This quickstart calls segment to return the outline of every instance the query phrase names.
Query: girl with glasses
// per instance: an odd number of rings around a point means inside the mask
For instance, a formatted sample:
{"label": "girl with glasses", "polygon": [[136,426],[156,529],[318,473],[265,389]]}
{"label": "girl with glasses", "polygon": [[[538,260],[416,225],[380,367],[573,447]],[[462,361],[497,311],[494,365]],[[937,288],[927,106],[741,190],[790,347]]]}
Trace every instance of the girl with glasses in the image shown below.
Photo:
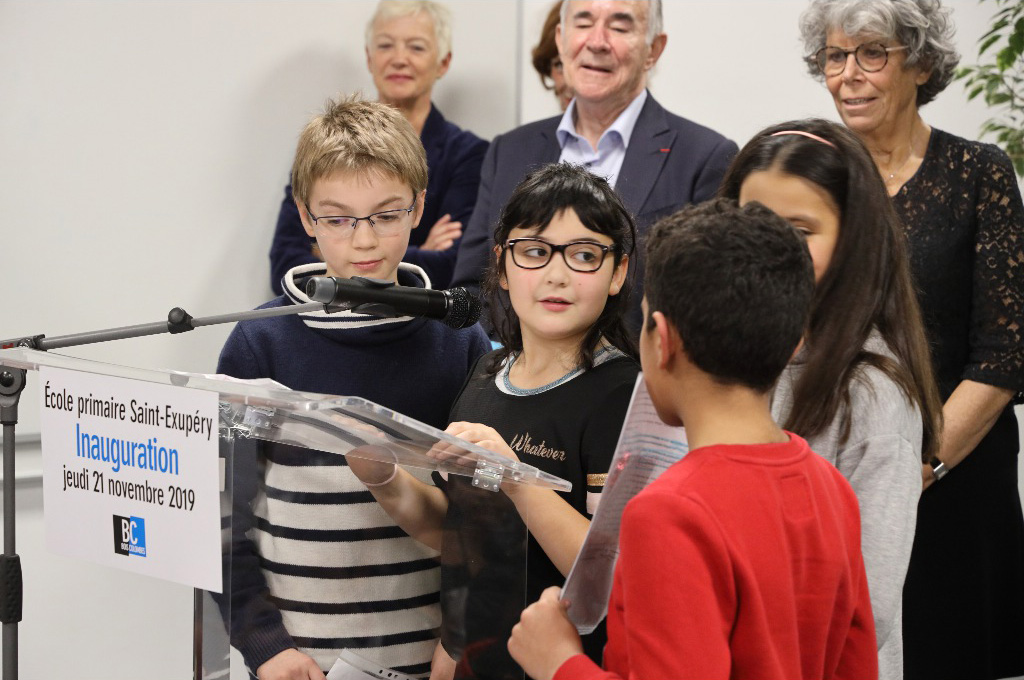
{"label": "girl with glasses", "polygon": [[[349,459],[380,503],[409,534],[441,549],[442,574],[443,648],[460,661],[455,677],[522,678],[522,672],[509,655],[505,644],[523,608],[549,586],[562,584],[580,548],[597,505],[639,370],[637,349],[622,317],[628,306],[628,266],[635,242],[634,222],[608,183],[579,167],[553,163],[528,176],[513,193],[495,230],[494,258],[485,287],[491,297],[491,316],[502,346],[480,359],[453,407],[447,432],[572,482],[572,490],[565,493],[505,483],[500,493],[478,489],[465,477],[437,480],[438,488],[424,485],[402,470]],[[587,651],[598,663],[605,639],[603,627],[583,639]],[[522,540],[524,523],[530,534],[526,546]],[[465,628],[466,640],[454,633]]]}

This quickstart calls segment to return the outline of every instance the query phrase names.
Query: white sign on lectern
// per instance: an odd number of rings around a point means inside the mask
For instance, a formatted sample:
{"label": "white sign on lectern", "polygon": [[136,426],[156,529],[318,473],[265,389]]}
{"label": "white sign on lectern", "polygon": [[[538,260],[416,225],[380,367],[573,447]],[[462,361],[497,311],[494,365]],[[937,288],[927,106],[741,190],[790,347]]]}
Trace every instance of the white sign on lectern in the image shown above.
{"label": "white sign on lectern", "polygon": [[219,495],[218,393],[43,366],[40,370],[41,426],[45,528],[48,548],[54,552],[211,591],[222,592],[222,574]]}

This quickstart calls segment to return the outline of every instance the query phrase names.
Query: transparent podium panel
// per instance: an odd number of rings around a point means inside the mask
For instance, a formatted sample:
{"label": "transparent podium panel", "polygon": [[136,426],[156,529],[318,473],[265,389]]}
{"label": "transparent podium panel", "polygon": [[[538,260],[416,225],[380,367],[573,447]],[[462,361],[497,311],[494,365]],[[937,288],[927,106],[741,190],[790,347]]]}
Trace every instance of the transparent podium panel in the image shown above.
{"label": "transparent podium panel", "polygon": [[[273,384],[255,384],[210,376],[132,369],[29,350],[0,350],[0,365],[31,370],[46,367],[215,392],[219,425],[221,591],[195,589],[193,652],[196,678],[244,678],[262,663],[314,662],[332,678],[354,678],[359,670],[377,678],[427,677],[446,652],[458,666],[457,677],[522,678],[523,674],[508,656],[506,641],[523,608],[535,597],[525,576],[541,553],[522,520],[529,515],[525,486],[566,491],[570,484],[533,467],[476,446],[360,398],[294,392]],[[239,668],[239,655],[249,668]]]}

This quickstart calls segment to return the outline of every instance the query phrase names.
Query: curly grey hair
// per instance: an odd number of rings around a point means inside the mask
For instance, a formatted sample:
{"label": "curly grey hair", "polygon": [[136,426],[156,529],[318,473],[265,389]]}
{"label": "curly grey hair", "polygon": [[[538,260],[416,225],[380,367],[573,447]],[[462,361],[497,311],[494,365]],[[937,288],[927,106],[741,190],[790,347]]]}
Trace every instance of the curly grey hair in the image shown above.
{"label": "curly grey hair", "polygon": [[[648,6],[646,32],[646,42],[649,46],[655,37],[663,32],[662,0],[648,0]],[[567,25],[569,0],[563,0],[561,8],[561,22],[563,26]]]}
{"label": "curly grey hair", "polygon": [[907,67],[917,66],[931,73],[930,79],[917,89],[916,105],[920,107],[935,99],[951,82],[960,58],[954,43],[955,28],[950,18],[951,10],[943,6],[940,0],[811,0],[811,4],[801,15],[799,24],[805,51],[804,59],[812,75],[819,79],[823,78],[815,59],[815,53],[825,45],[828,31],[838,29],[850,36],[865,36],[895,41],[908,47],[906,62]]}

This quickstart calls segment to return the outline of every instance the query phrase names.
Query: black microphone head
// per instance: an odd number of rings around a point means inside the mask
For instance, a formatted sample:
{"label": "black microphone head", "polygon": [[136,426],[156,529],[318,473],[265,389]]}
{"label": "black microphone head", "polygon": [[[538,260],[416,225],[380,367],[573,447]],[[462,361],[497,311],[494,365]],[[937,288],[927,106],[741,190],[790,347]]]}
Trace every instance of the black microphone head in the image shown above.
{"label": "black microphone head", "polygon": [[312,276],[307,281],[305,287],[306,294],[312,301],[328,304],[334,302],[334,296],[337,291],[337,284],[333,278],[325,276]]}
{"label": "black microphone head", "polygon": [[462,286],[445,291],[449,305],[448,312],[442,320],[447,326],[457,329],[467,328],[475,324],[480,318],[482,311],[481,301]]}

